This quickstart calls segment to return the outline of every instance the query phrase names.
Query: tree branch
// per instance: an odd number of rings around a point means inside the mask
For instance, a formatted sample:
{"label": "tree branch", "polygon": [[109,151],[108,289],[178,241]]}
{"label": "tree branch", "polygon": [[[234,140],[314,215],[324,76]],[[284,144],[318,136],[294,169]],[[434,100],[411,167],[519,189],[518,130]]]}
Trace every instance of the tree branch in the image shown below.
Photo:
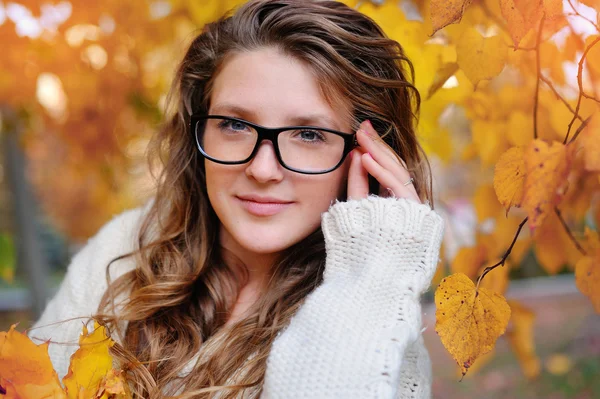
{"label": "tree branch", "polygon": [[582,76],[583,64],[588,52],[589,52],[594,45],[600,41],[600,36],[599,36],[591,42],[586,48],[579,62],[578,67],[578,73],[577,77],[579,92],[577,104],[575,110],[576,115],[573,116],[571,122],[569,123],[567,133],[564,140],[563,139],[563,144],[567,142],[570,134],[571,128],[575,120],[577,115],[579,115],[579,110],[581,102],[583,95],[583,89]]}
{"label": "tree branch", "polygon": [[482,280],[488,273],[494,269],[499,266],[504,266],[505,263],[512,250],[523,227],[528,220],[526,216],[520,224],[512,241],[509,247],[499,262],[491,266],[486,267],[478,279],[476,287],[478,290],[479,285]]}
{"label": "tree branch", "polygon": [[571,139],[567,144],[567,145],[570,144],[577,138],[581,131],[583,131],[587,126],[589,123],[593,115],[591,115],[587,117],[578,128],[575,133]]}
{"label": "tree branch", "polygon": [[571,0],[568,0],[568,2],[571,7],[576,15],[580,17],[591,24],[596,28],[596,30],[600,32],[600,27],[595,23],[591,20],[585,16],[579,13],[579,12],[573,5]]}
{"label": "tree branch", "polygon": [[587,255],[586,251],[582,248],[573,235],[565,221],[562,217],[561,212],[555,205],[554,210],[562,225],[569,237],[576,247],[584,256]]}
{"label": "tree branch", "polygon": [[558,92],[555,88],[550,80],[541,74],[540,78],[553,92],[557,97],[569,110],[572,113],[581,121],[583,122],[583,120],[580,116],[575,113],[575,111],[567,101]]}

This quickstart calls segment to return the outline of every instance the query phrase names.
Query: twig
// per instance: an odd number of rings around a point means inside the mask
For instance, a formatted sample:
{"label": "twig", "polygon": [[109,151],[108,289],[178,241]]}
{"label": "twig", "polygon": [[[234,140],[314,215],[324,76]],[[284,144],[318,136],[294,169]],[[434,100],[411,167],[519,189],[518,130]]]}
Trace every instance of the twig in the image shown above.
{"label": "twig", "polygon": [[531,51],[535,51],[536,49],[536,47],[516,47],[515,49],[514,45],[508,45],[508,47],[515,50]]}
{"label": "twig", "polygon": [[582,248],[573,235],[568,226],[562,217],[561,212],[555,205],[554,210],[562,225],[568,235],[576,247],[584,256],[587,255],[586,251]]}
{"label": "twig", "polygon": [[476,288],[478,289],[481,281],[485,276],[488,273],[494,269],[499,266],[504,266],[506,260],[510,254],[516,242],[521,230],[525,224],[529,220],[526,216],[520,224],[514,237],[509,247],[499,262],[491,266],[486,267],[479,278],[478,277]]}
{"label": "twig", "polygon": [[534,125],[534,139],[537,139],[538,135],[537,130],[538,130],[537,121],[538,109],[539,87],[539,83],[541,75],[540,47],[541,38],[544,24],[545,20],[545,13],[543,13],[540,23],[535,46],[536,50],[536,70],[537,76],[535,89],[533,121]]}
{"label": "twig", "polygon": [[[576,115],[578,115],[582,97],[583,97],[583,89],[582,76],[583,64],[588,52],[589,52],[594,45],[600,41],[600,36],[599,36],[591,42],[587,47],[584,52],[579,62],[578,67],[578,74],[577,76],[579,92],[577,104],[575,110]],[[568,140],[571,128],[577,116],[574,115],[568,126],[567,133],[564,140],[563,139],[563,144],[567,142]]]}
{"label": "twig", "polygon": [[544,76],[540,74],[540,79],[549,87],[558,98],[569,110],[572,113],[581,121],[583,121],[583,120],[580,116],[575,113],[575,111],[567,101],[558,92],[553,85],[551,81]]}
{"label": "twig", "polygon": [[582,92],[583,97],[585,97],[586,98],[594,101],[600,103],[600,100],[596,98],[593,96],[589,95],[584,92]]}
{"label": "twig", "polygon": [[596,29],[596,30],[600,31],[600,27],[594,22],[585,16],[579,13],[579,12],[574,6],[571,1],[572,0],[568,0],[568,2],[571,7],[576,15],[580,17],[588,22],[593,25]]}
{"label": "twig", "polygon": [[591,115],[587,117],[578,128],[573,136],[567,145],[570,144],[577,138],[581,131],[583,131],[585,128],[589,123],[593,115]]}

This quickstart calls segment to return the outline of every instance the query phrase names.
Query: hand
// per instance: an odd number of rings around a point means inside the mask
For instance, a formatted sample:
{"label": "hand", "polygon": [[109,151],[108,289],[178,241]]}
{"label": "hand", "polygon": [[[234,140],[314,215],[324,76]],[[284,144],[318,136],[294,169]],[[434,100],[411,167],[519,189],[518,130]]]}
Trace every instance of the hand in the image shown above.
{"label": "hand", "polygon": [[417,202],[421,202],[413,184],[404,185],[411,177],[404,164],[379,136],[369,121],[363,121],[357,132],[357,139],[359,146],[350,152],[351,160],[349,169],[347,199],[358,199],[365,198],[369,195],[368,174],[372,175],[380,184],[380,190],[379,195],[383,197],[393,196],[397,198],[407,198]]}

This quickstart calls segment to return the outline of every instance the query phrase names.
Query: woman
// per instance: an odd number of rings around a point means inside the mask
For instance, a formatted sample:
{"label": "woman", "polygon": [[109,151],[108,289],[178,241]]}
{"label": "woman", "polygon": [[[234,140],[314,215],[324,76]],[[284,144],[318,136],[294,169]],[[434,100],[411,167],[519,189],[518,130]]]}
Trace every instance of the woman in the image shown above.
{"label": "woman", "polygon": [[[431,209],[430,174],[426,158],[414,135],[419,97],[404,68],[412,67],[398,43],[389,39],[371,19],[337,1],[251,0],[232,14],[206,26],[191,44],[178,69],[170,96],[170,118],[153,142],[154,154],[165,163],[154,199],[144,207],[123,213],[110,222],[74,257],[60,290],[35,327],[75,317],[92,316],[110,328],[117,343],[112,349],[137,396],[157,398],[181,393],[181,397],[342,398],[429,397],[431,381],[429,359],[422,341],[419,297],[429,284],[436,267],[443,229],[443,219]],[[32,336],[57,342],[77,342],[81,324],[73,321],[31,331]],[[74,346],[50,344],[50,355],[60,375],[64,375]]]}

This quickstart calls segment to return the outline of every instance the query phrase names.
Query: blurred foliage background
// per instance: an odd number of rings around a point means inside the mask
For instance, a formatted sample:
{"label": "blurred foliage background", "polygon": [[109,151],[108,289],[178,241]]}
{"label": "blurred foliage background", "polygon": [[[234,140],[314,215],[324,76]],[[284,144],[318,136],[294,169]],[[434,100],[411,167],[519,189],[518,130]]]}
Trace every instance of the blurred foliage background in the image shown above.
{"label": "blurred foliage background", "polygon": [[[40,285],[49,289],[40,296],[45,299],[57,288],[72,255],[113,215],[144,203],[152,194],[153,187],[145,156],[146,145],[161,119],[162,109],[175,67],[186,47],[204,25],[244,1],[238,0],[106,0],[101,2],[16,0],[0,2],[0,141],[0,312],[0,331],[17,321],[26,328],[37,315],[31,312],[31,297]],[[508,216],[496,198],[492,182],[495,163],[508,147],[525,144],[531,137],[536,79],[535,29],[524,33],[518,50],[514,50],[497,0],[473,0],[459,25],[451,25],[433,34],[430,16],[433,0],[359,1],[343,1],[375,19],[393,39],[399,40],[416,68],[416,85],[423,97],[419,134],[432,162],[437,209],[447,218],[447,231],[441,255],[443,259],[436,281],[449,272],[462,271],[472,275],[509,245],[523,213],[514,208]],[[435,397],[599,397],[600,323],[587,299],[577,293],[571,273],[579,256],[571,241],[552,219],[536,239],[522,232],[510,258],[505,280],[522,280],[500,288],[509,297],[524,301],[531,309],[539,370],[528,378],[507,341],[501,341],[493,354],[479,361],[480,368],[459,384],[455,366],[433,332],[433,304],[426,306],[425,337],[433,357]],[[562,1],[562,13],[547,21],[539,58],[547,84],[540,87],[537,102],[539,131],[542,139],[562,139],[572,118],[578,94],[577,63],[586,47],[598,34],[598,0]],[[586,225],[597,229],[600,217],[597,195],[600,184],[597,174],[578,174],[564,204],[563,215],[577,235]],[[465,65],[475,65],[484,77],[492,65],[476,65],[476,60],[460,61],[460,44],[467,28],[476,29],[480,38],[502,37],[502,68],[483,79]],[[33,201],[24,214],[30,216],[44,267],[22,264],[31,250],[24,242],[18,214],[20,185],[25,183]],[[582,80],[591,97],[581,100],[580,115],[584,118],[598,111],[600,46],[588,53]],[[23,180],[15,181],[9,165],[22,165]],[[22,161],[11,160],[17,150],[22,153]],[[576,120],[573,130],[582,124],[582,118]]]}

